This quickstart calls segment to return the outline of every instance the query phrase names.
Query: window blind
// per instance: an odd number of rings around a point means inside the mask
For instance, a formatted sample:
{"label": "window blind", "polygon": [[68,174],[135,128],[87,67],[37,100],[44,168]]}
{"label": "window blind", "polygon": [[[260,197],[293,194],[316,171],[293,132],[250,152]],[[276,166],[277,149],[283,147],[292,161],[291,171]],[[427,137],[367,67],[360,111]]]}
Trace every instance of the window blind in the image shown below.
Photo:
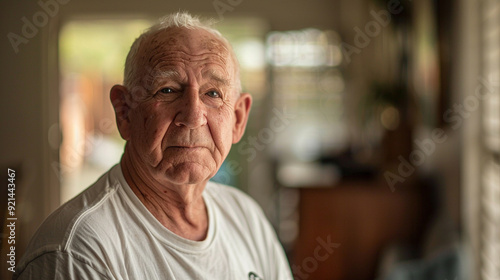
{"label": "window blind", "polygon": [[481,279],[486,280],[500,279],[500,94],[499,90],[500,74],[500,2],[495,0],[483,0],[480,9],[481,31],[481,67],[482,77],[489,85],[483,89],[485,97],[482,101],[482,112],[481,118],[482,126],[481,149],[482,153],[481,160],[481,191],[480,210],[481,216],[480,241],[479,272]]}

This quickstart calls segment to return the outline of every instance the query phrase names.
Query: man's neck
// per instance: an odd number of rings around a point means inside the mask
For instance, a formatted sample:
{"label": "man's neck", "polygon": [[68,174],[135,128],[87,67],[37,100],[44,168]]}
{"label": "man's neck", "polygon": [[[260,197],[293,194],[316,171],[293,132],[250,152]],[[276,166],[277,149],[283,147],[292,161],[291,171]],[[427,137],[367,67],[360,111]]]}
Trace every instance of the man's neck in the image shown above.
{"label": "man's neck", "polygon": [[149,176],[145,176],[147,173],[136,168],[128,156],[126,151],[120,163],[125,179],[134,193],[149,211],[161,224],[174,233],[184,238],[192,240],[200,241],[205,239],[208,231],[208,213],[202,195],[206,182],[195,185],[175,185],[166,183],[162,184],[159,183]]}

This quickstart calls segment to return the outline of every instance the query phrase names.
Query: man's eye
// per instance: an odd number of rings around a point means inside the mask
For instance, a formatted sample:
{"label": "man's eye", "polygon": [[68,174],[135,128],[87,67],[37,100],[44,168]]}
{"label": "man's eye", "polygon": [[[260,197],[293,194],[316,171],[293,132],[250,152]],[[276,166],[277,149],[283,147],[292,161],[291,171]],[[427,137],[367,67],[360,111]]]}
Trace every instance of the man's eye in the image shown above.
{"label": "man's eye", "polygon": [[171,93],[175,92],[174,91],[173,89],[169,88],[163,88],[158,92],[166,94]]}
{"label": "man's eye", "polygon": [[220,96],[220,94],[216,91],[210,91],[206,93],[209,97],[215,98],[219,98]]}

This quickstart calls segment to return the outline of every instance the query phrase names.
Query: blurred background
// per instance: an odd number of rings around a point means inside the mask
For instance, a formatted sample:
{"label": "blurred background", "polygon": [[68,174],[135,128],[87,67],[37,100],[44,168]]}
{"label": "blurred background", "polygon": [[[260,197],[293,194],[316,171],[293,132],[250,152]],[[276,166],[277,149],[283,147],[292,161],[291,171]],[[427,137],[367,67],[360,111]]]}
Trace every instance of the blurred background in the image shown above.
{"label": "blurred background", "polygon": [[[295,279],[339,279],[348,280],[381,279],[500,279],[500,2],[491,0],[420,0],[315,0],[311,1],[215,0],[198,1],[190,0],[99,1],[95,0],[0,1],[0,75],[1,171],[4,184],[0,189],[2,280],[12,277],[5,266],[9,250],[8,199],[15,197],[16,236],[16,260],[21,257],[30,238],[40,224],[53,210],[85,189],[120,159],[124,143],[117,131],[108,95],[112,84],[121,83],[125,57],[133,40],[161,16],[181,10],[215,20],[215,25],[231,42],[239,59],[244,90],[252,94],[254,103],[245,137],[233,149],[214,180],[240,188],[258,201],[275,228],[289,259]],[[8,168],[15,170],[15,196],[8,190]]]}

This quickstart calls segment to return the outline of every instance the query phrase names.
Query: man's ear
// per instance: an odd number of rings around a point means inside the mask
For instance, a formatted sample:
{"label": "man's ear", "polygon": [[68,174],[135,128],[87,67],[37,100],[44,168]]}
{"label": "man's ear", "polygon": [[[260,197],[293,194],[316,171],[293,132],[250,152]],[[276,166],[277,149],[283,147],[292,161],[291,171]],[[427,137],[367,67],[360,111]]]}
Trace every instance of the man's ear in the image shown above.
{"label": "man's ear", "polygon": [[130,121],[128,115],[130,111],[130,107],[126,102],[128,93],[129,95],[127,88],[121,85],[115,85],[111,88],[110,95],[110,99],[112,104],[114,108],[117,125],[119,131],[121,136],[125,140],[129,140],[130,136]]}
{"label": "man's ear", "polygon": [[240,141],[244,133],[247,123],[250,110],[252,103],[252,98],[250,94],[246,93],[242,93],[239,97],[235,104],[235,123],[233,129],[233,139],[232,143],[234,144]]}

